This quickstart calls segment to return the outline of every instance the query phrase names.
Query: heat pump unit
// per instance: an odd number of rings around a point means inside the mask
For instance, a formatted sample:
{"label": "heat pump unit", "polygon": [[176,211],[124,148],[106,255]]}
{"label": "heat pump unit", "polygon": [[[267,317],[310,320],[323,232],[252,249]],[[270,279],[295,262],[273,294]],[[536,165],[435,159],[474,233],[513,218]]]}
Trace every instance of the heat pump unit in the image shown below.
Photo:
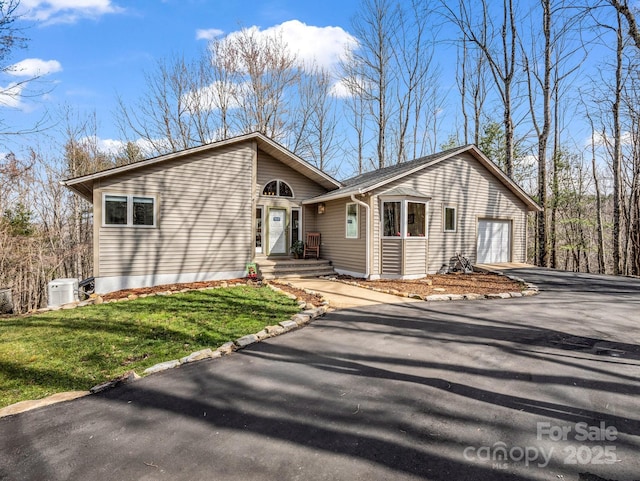
{"label": "heat pump unit", "polygon": [[78,301],[78,280],[74,278],[62,278],[60,279],[55,279],[49,282],[48,287],[48,307],[54,307]]}

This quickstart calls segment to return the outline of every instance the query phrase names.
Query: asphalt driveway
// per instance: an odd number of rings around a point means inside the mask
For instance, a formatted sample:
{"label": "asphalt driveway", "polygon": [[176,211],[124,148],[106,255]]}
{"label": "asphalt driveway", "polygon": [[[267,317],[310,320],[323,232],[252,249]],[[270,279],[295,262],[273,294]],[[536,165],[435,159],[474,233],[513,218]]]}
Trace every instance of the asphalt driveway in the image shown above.
{"label": "asphalt driveway", "polygon": [[201,362],[153,376],[109,392],[0,419],[0,479],[103,480],[207,479],[224,480],[383,480],[394,479],[473,480],[640,480],[640,280],[518,269],[517,274],[541,286],[540,296],[503,300],[401,304],[335,311],[301,330],[266,341],[222,359]]}

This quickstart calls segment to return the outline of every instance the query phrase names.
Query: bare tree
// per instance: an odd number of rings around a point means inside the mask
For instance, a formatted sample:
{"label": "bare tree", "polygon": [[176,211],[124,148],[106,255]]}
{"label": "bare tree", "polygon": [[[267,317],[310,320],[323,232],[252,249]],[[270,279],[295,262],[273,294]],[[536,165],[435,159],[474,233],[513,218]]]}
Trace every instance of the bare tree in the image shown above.
{"label": "bare tree", "polygon": [[615,8],[619,15],[625,18],[628,26],[628,33],[630,37],[633,41],[638,49],[640,49],[640,32],[637,24],[636,17],[634,13],[629,6],[627,0],[606,0],[609,4]]}
{"label": "bare tree", "polygon": [[320,169],[335,174],[332,162],[338,150],[337,138],[338,139],[336,110],[335,106],[336,100],[332,93],[333,81],[331,73],[326,69],[314,64],[305,68],[301,78],[298,95],[300,104],[294,112],[298,119],[292,129],[295,139],[290,145],[294,152],[309,160]]}
{"label": "bare tree", "polygon": [[350,51],[346,61],[344,77],[354,79],[359,84],[365,87],[359,93],[365,96],[376,130],[376,151],[378,162],[378,167],[383,168],[387,163],[387,140],[389,125],[389,119],[391,115],[389,102],[390,86],[395,75],[392,69],[394,38],[397,34],[399,15],[398,5],[390,0],[363,0],[359,15],[352,20],[353,34],[359,39],[359,45]]}
{"label": "bare tree", "polygon": [[[512,176],[514,164],[515,128],[513,117],[514,108],[514,90],[516,86],[517,58],[517,53],[519,49],[515,7],[513,0],[503,0],[499,11],[492,11],[490,3],[485,0],[481,0],[479,5],[468,0],[459,0],[457,7],[452,7],[449,3],[441,1],[447,16],[459,29],[461,34],[484,54],[494,81],[494,85],[499,95],[503,109],[503,118],[505,133],[505,163],[504,167],[507,175]],[[472,16],[471,11],[480,11],[480,18],[476,19]]]}
{"label": "bare tree", "polygon": [[482,123],[482,116],[487,98],[486,77],[486,60],[481,51],[471,45],[468,39],[464,35],[460,41],[461,46],[458,52],[458,59],[457,82],[460,93],[461,109],[463,117],[463,144],[473,143],[477,146],[480,142]]}
{"label": "bare tree", "polygon": [[286,134],[288,90],[296,86],[299,76],[297,57],[290,51],[280,35],[261,35],[254,29],[242,29],[238,34],[225,40],[230,43],[229,49],[236,57],[236,75],[240,82],[235,89],[235,100],[238,106],[236,110],[239,128],[243,132],[257,131],[277,140],[284,138]]}

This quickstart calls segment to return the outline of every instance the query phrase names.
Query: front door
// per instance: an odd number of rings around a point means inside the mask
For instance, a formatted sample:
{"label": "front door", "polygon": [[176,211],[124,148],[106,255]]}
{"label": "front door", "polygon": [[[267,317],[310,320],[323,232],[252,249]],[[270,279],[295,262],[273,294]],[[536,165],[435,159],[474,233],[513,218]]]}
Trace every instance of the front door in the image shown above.
{"label": "front door", "polygon": [[268,223],[269,231],[268,235],[269,243],[269,254],[287,254],[286,231],[286,210],[284,209],[273,208],[269,210]]}

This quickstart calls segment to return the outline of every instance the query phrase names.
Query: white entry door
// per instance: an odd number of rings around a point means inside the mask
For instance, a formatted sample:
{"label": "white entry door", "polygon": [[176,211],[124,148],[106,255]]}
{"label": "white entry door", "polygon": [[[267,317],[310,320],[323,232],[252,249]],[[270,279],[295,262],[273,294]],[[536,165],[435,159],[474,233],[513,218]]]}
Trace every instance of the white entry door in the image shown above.
{"label": "white entry door", "polygon": [[495,220],[483,219],[478,221],[477,263],[492,264],[510,262],[511,238],[511,222],[504,220]]}
{"label": "white entry door", "polygon": [[269,254],[287,254],[286,233],[286,209],[269,209],[268,223],[269,231],[268,235],[269,243]]}

